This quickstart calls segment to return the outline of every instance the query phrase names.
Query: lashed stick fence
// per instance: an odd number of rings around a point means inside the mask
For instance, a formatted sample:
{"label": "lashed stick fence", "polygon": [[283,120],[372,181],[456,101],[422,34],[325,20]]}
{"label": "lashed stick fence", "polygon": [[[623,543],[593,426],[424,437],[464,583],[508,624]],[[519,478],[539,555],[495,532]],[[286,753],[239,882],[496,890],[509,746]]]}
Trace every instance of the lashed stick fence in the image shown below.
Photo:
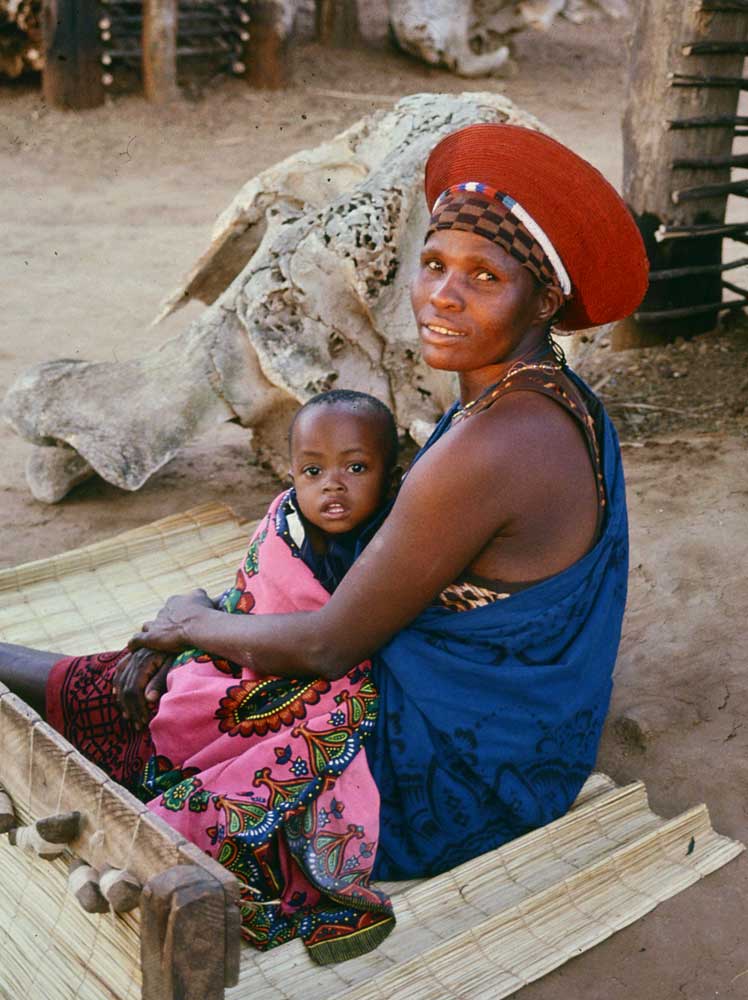
{"label": "lashed stick fence", "polygon": [[45,54],[43,77],[44,97],[52,106],[80,109],[98,106],[114,87],[124,88],[133,78],[141,79],[146,99],[156,103],[167,103],[177,96],[179,79],[196,72],[198,66],[211,78],[224,73],[245,77],[253,86],[278,87],[285,83],[285,42],[280,36],[274,6],[266,0],[70,0],[43,0],[43,34]]}
{"label": "lashed stick fence", "polygon": [[633,319],[618,326],[614,340],[616,347],[643,345],[710,330],[720,314],[744,308],[748,300],[748,288],[724,281],[722,257],[723,241],[748,242],[748,221],[725,222],[727,197],[748,198],[748,183],[731,178],[731,170],[748,166],[748,156],[733,152],[733,139],[748,135],[748,117],[738,114],[738,96],[748,85],[741,72],[748,49],[748,5],[736,0],[654,0],[640,7],[632,49],[629,103],[624,126],[624,195],[640,226],[652,267],[650,291]]}

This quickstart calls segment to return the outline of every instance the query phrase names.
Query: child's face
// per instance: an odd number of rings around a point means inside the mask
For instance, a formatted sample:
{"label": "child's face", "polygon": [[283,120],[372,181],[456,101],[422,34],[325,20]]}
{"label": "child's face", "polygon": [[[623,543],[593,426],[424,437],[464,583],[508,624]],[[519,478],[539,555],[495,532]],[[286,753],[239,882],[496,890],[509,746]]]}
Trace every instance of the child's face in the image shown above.
{"label": "child's face", "polygon": [[358,411],[339,405],[313,406],[296,420],[291,441],[291,474],[300,508],[307,520],[328,534],[340,534],[352,530],[372,515],[384,500],[389,486],[390,472],[387,461],[387,443],[382,419],[368,411]]}

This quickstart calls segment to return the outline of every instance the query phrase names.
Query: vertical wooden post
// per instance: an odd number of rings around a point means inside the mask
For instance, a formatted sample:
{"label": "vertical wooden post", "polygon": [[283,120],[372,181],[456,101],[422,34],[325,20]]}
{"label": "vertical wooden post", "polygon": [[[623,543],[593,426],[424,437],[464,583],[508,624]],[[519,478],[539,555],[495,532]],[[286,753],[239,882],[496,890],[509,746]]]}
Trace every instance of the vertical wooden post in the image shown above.
{"label": "vertical wooden post", "polygon": [[142,61],[144,91],[146,99],[154,103],[164,104],[174,101],[178,96],[176,54],[178,22],[178,0],[143,0]]}
{"label": "vertical wooden post", "polygon": [[238,981],[240,938],[238,909],[228,898],[220,882],[197,865],[177,865],[152,878],[145,887],[141,899],[141,961],[143,977],[142,1000],[224,1000],[224,985],[233,985]]}
{"label": "vertical wooden post", "polygon": [[249,0],[248,9],[251,18],[249,26],[250,39],[246,48],[248,64],[246,78],[252,86],[264,89],[280,89],[286,85],[288,76],[287,41],[279,10],[274,0]]}
{"label": "vertical wooden post", "polygon": [[43,97],[48,104],[58,108],[78,110],[96,107],[104,103],[105,91],[102,81],[101,50],[98,29],[98,11],[97,0],[42,0],[42,31],[45,59],[43,74]]}
{"label": "vertical wooden post", "polygon": [[315,17],[316,34],[319,41],[323,44],[338,47],[351,47],[357,45],[360,41],[360,28],[359,24],[357,0],[316,0]]}
{"label": "vertical wooden post", "polygon": [[[613,347],[645,346],[706,331],[715,327],[722,290],[721,270],[722,235],[661,239],[662,229],[723,223],[727,194],[718,189],[730,180],[730,162],[720,165],[693,164],[694,159],[720,158],[729,162],[739,89],[735,86],[680,86],[689,77],[740,77],[743,63],[740,42],[748,37],[748,14],[737,10],[703,10],[701,0],[647,0],[638,4],[637,19],[631,43],[628,103],[623,125],[624,151],[623,193],[642,233],[653,271],[701,267],[712,269],[651,282],[650,289],[639,311],[643,318],[626,320],[614,330]],[[673,318],[645,319],[646,314],[702,306],[713,302],[716,309]],[[698,43],[720,41],[729,42],[728,51],[717,54],[703,51]],[[698,118],[722,118],[728,119],[723,125],[698,126],[681,123]],[[679,198],[677,192],[710,184],[706,196]],[[693,163],[691,167],[673,166],[683,160]]]}

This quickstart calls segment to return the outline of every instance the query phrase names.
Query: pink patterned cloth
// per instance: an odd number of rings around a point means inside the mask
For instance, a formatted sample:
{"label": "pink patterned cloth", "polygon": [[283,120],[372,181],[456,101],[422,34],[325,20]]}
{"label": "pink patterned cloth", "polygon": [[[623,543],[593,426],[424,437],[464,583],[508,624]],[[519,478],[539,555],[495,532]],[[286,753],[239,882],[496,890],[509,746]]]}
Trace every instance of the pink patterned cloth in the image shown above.
{"label": "pink patterned cloth", "polygon": [[[338,961],[372,949],[390,932],[395,922],[388,897],[369,885],[379,834],[379,795],[362,747],[376,720],[378,698],[367,661],[337,680],[269,677],[193,649],[181,655],[149,728],[154,752],[138,780],[128,782],[158,815],[234,873],[242,884],[242,918],[245,937],[260,948],[268,948],[300,935],[318,962]],[[254,534],[231,591],[223,596],[220,606],[228,613],[258,614],[316,610],[329,596],[299,555],[303,529],[294,505],[293,491],[277,496]],[[98,657],[63,661],[55,667],[53,722],[65,732],[64,719],[76,720],[68,728],[71,738],[84,732],[94,710],[100,718],[102,698],[111,697],[112,654],[104,662]],[[133,758],[122,750],[123,738],[119,730],[115,745],[100,754],[99,764]],[[132,731],[140,756],[148,740]],[[95,693],[95,706],[87,704],[88,691]]]}
{"label": "pink patterned cloth", "polygon": [[[197,651],[190,651],[179,659],[180,666],[169,674],[167,688],[150,728],[156,751],[182,767],[196,767],[201,771],[216,765],[225,765],[267,736],[270,742],[280,729],[281,718],[270,713],[266,719],[254,718],[236,722],[236,714],[248,693],[258,693],[258,684],[271,691],[276,679],[237,667]],[[285,492],[275,499],[252,537],[247,555],[238,569],[234,589],[221,599],[234,613],[275,614],[318,610],[328,601],[329,595],[296,553],[298,547],[291,539],[290,529],[284,526],[276,531],[276,519],[281,504],[289,495]],[[292,722],[294,709],[290,704],[286,711],[286,721]]]}

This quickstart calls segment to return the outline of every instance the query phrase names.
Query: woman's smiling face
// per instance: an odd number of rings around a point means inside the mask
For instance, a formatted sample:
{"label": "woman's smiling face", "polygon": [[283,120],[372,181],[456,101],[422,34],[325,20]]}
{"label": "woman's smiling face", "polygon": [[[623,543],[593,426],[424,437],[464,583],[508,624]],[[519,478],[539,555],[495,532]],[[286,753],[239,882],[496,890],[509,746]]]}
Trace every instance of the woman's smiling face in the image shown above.
{"label": "woman's smiling face", "polygon": [[426,363],[433,368],[458,372],[469,372],[512,361],[538,346],[544,337],[547,325],[562,301],[561,293],[540,285],[527,268],[496,244],[472,232],[450,229],[434,231],[422,250],[419,269],[411,287],[411,299]]}

